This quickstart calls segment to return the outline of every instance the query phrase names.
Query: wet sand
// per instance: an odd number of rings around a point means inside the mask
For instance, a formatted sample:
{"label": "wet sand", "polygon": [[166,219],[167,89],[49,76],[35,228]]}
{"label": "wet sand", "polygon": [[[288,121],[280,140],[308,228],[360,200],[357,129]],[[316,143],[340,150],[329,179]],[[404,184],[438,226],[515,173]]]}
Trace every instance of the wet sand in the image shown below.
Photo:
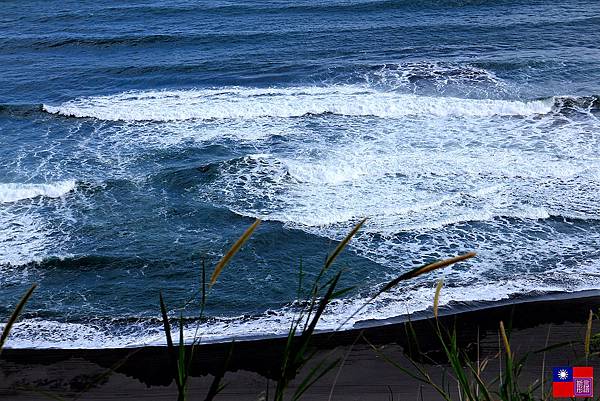
{"label": "wet sand", "polygon": [[[0,359],[0,399],[15,400],[47,400],[51,396],[89,400],[119,400],[124,399],[169,400],[176,399],[176,388],[170,379],[168,354],[165,347],[142,347],[144,348],[63,350],[59,349],[5,349]],[[468,349],[473,359],[491,358],[484,376],[495,377],[500,367],[498,326],[500,319],[511,328],[511,347],[518,357],[530,352],[521,378],[525,384],[544,379],[547,390],[552,366],[583,365],[583,342],[589,310],[600,309],[600,293],[596,290],[569,295],[558,294],[524,302],[511,301],[504,304],[456,313],[447,313],[439,318],[444,327],[456,327],[460,344]],[[370,347],[370,343],[380,348],[380,352],[405,367],[412,368],[407,358],[411,353],[407,333],[407,322],[399,320],[365,322],[356,329],[335,333],[320,333],[313,338],[318,354],[292,384],[291,392],[313,364],[324,358],[340,358],[345,360],[340,370],[334,369],[307,392],[303,398],[309,400],[371,400],[436,400],[441,399],[430,387],[419,382],[388,363]],[[223,400],[256,400],[272,393],[285,338],[271,338],[231,343],[204,344],[196,349],[189,389],[190,399],[203,399],[214,374],[223,374],[226,387],[216,398]],[[446,367],[431,320],[427,314],[411,316],[411,325],[419,340],[420,353],[412,353],[413,357],[421,360],[434,379],[440,381]],[[574,342],[545,353],[533,353],[547,346],[567,341]],[[587,364],[600,372],[600,365],[595,358]],[[229,362],[224,372],[225,361],[231,352]],[[450,390],[455,392],[456,384],[451,382]],[[594,323],[594,332],[600,329]]]}

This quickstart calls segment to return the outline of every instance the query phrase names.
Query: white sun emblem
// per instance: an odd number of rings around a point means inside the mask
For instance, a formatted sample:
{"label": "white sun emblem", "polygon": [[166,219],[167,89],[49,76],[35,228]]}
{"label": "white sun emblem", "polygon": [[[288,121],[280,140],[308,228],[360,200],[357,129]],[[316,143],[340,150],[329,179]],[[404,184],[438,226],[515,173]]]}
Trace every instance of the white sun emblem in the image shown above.
{"label": "white sun emblem", "polygon": [[568,372],[566,369],[562,369],[558,371],[558,376],[561,380],[565,380],[569,377]]}

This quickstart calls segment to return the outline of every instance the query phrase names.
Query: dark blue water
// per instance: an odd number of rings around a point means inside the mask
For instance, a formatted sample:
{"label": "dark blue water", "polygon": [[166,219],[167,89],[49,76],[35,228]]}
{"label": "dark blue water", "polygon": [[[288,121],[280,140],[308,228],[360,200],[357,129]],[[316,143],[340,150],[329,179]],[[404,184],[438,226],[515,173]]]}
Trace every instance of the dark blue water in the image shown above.
{"label": "dark blue water", "polygon": [[[256,216],[265,220],[248,244],[227,268],[209,295],[208,320],[199,326],[206,339],[285,332],[294,310],[300,263],[310,281],[328,253],[362,216],[369,220],[338,263],[346,268],[342,285],[358,287],[326,311],[321,328],[336,327],[385,281],[421,263],[474,249],[479,257],[408,284],[381,298],[354,320],[389,317],[429,308],[436,279],[446,278],[442,304],[495,300],[552,292],[600,288],[600,3],[591,1],[356,1],[186,2],[4,2],[0,22],[0,312],[4,318],[30,283],[40,283],[22,321],[15,329],[11,346],[111,346],[161,342],[157,292],[162,289],[172,310],[182,307],[198,288],[201,260],[206,259],[208,271]],[[182,312],[192,318],[197,312],[192,304]],[[198,324],[191,319],[189,335]]]}

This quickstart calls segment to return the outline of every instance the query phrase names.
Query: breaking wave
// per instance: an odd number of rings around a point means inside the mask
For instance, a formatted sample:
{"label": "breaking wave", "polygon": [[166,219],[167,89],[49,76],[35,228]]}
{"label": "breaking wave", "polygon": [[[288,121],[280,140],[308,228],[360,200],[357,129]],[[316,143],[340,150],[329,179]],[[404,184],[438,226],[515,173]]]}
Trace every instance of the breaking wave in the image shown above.
{"label": "breaking wave", "polygon": [[114,95],[78,98],[56,106],[44,105],[43,109],[50,113],[66,116],[114,121],[171,121],[197,119],[203,120],[226,119],[254,119],[262,117],[298,117],[309,115],[333,114],[351,116],[372,116],[384,118],[400,118],[405,116],[424,115],[452,117],[526,116],[551,113],[556,103],[556,98],[529,101],[478,99],[466,99],[454,97],[432,97],[378,90],[366,86],[352,85],[336,85],[327,87],[261,88],[228,88],[167,91],[128,92]]}
{"label": "breaking wave", "polygon": [[38,197],[57,198],[62,197],[75,189],[77,183],[73,180],[66,180],[52,183],[40,184],[12,183],[0,183],[0,203],[10,203]]}
{"label": "breaking wave", "polygon": [[[38,318],[23,319],[14,325],[6,345],[7,348],[35,348],[98,349],[166,345],[162,322],[157,318],[115,319],[96,319],[84,322],[67,322]],[[480,308],[495,302],[509,302],[514,298],[527,296],[533,298],[557,292],[570,293],[597,289],[597,277],[587,284],[572,285],[566,289],[548,274],[549,282],[544,283],[540,277],[525,277],[518,279],[477,284],[469,287],[445,287],[440,296],[440,306],[442,315],[446,310],[455,312],[472,308]],[[215,317],[199,322],[192,319],[184,319],[184,340],[191,343],[196,335],[201,335],[203,343],[222,342],[233,339],[241,340],[285,335],[290,324],[297,316],[297,311],[292,304],[277,310],[269,310],[265,313],[251,316]],[[407,289],[403,294],[396,293],[381,297],[352,319],[344,328],[363,323],[376,324],[387,319],[401,319],[409,314],[430,311],[433,288],[425,287]],[[334,300],[328,307],[317,325],[317,330],[336,330],[355,311],[366,302],[367,298]],[[537,290],[531,291],[533,285],[538,285]]]}

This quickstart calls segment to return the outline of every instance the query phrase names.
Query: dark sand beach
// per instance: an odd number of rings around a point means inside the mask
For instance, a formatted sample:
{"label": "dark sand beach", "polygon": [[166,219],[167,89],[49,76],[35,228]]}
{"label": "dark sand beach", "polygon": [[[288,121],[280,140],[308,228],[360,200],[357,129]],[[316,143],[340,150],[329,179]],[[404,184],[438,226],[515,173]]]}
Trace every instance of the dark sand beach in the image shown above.
{"label": "dark sand beach", "polygon": [[[162,347],[147,347],[136,349],[6,349],[2,355],[0,395],[1,399],[20,400],[49,399],[49,395],[69,398],[78,396],[85,400],[131,399],[168,400],[177,398],[175,385],[169,380],[167,351]],[[600,296],[596,290],[581,293],[548,295],[532,300],[524,300],[456,313],[447,313],[440,316],[440,322],[448,328],[455,324],[461,345],[469,346],[475,360],[478,347],[480,359],[491,358],[483,376],[491,378],[497,375],[500,365],[497,356],[500,343],[498,325],[501,320],[512,327],[510,339],[513,352],[520,356],[530,353],[521,378],[524,385],[539,380],[551,381],[551,366],[582,365],[583,341],[589,311],[600,308]],[[320,333],[314,337],[314,344],[319,350],[312,364],[324,357],[345,359],[341,370],[333,370],[307,392],[304,399],[315,400],[333,399],[338,400],[436,400],[440,398],[430,387],[410,378],[399,370],[391,366],[375,353],[365,340],[381,348],[381,352],[403,366],[410,367],[407,357],[408,350],[405,321],[365,322],[362,328],[336,333]],[[243,340],[235,343],[223,382],[228,385],[216,399],[227,400],[257,400],[265,397],[268,385],[273,392],[273,380],[284,343],[282,338]],[[199,346],[192,368],[192,377],[189,389],[190,399],[203,398],[214,375],[221,372],[232,344],[216,343]],[[439,345],[432,328],[433,321],[424,315],[411,317],[422,353],[431,359],[425,365],[434,379],[441,378],[447,366],[439,351]],[[534,353],[547,346],[565,342],[574,342],[544,353]],[[600,369],[596,359],[587,364]],[[300,375],[307,373],[310,365]]]}

